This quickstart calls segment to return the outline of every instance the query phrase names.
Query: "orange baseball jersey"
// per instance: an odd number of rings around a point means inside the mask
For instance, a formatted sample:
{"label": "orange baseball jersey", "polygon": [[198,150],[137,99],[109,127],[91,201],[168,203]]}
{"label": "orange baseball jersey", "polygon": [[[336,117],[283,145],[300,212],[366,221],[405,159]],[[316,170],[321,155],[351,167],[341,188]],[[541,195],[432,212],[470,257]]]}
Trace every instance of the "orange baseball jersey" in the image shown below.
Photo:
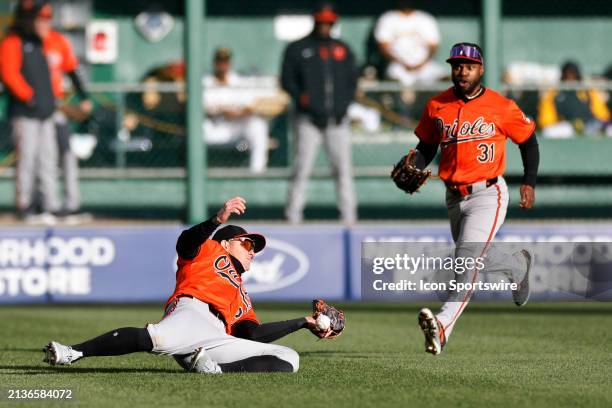
{"label": "orange baseball jersey", "polygon": [[226,332],[231,335],[232,325],[241,320],[251,320],[259,323],[253,309],[251,301],[242,283],[241,276],[236,270],[227,251],[217,242],[213,240],[206,240],[200,247],[199,253],[195,258],[190,260],[179,258],[177,262],[178,269],[176,276],[177,283],[174,292],[166,303],[165,308],[179,295],[184,294],[192,296],[214,307],[223,317],[226,327]]}
{"label": "orange baseball jersey", "polygon": [[[53,93],[57,98],[62,98],[64,94],[63,87],[63,82],[64,74],[73,71],[78,67],[79,63],[73,52],[69,41],[61,34],[55,31],[51,31],[46,37],[43,42],[43,49],[48,65]],[[2,47],[0,53],[2,56],[2,73],[3,79],[14,95],[19,99],[23,101],[28,101],[34,96],[34,91],[22,75],[23,46],[21,38],[15,34],[9,34],[2,43]]]}
{"label": "orange baseball jersey", "polygon": [[74,54],[71,46],[66,37],[55,31],[51,31],[43,41],[43,47],[48,63],[51,76],[51,81],[55,97],[62,98],[64,94],[63,85],[64,74],[75,70],[79,64],[77,59]]}
{"label": "orange baseball jersey", "polygon": [[422,142],[430,144],[440,144],[441,154],[439,169],[439,177],[448,184],[457,185],[472,184],[502,175],[505,170],[505,151],[507,138],[518,144],[524,143],[532,135],[535,128],[535,122],[525,116],[515,102],[488,88],[479,96],[467,102],[456,96],[454,90],[450,89],[430,99],[414,132]]}

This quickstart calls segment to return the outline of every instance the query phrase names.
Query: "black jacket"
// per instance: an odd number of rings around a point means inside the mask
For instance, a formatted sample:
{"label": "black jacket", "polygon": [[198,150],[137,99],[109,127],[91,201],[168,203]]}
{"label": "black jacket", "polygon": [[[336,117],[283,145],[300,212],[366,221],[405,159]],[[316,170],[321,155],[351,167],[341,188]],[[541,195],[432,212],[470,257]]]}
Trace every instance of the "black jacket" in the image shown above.
{"label": "black jacket", "polygon": [[319,38],[314,32],[308,36],[288,45],[285,51],[282,68],[281,83],[284,90],[290,94],[296,106],[298,112],[308,114],[317,127],[326,127],[331,119],[338,123],[346,116],[347,108],[354,98],[357,81],[357,70],[353,54],[349,47],[341,41],[329,38]]}
{"label": "black jacket", "polygon": [[[6,65],[2,70],[2,79],[9,91],[9,117],[23,116],[41,119],[45,119],[51,116],[55,110],[55,97],[53,93],[51,82],[51,76],[47,60],[43,50],[43,44],[40,38],[33,34],[24,32],[18,29],[13,29],[5,38],[0,49],[0,60]],[[31,99],[27,102],[17,97],[13,92],[24,88],[23,80],[34,91]]]}

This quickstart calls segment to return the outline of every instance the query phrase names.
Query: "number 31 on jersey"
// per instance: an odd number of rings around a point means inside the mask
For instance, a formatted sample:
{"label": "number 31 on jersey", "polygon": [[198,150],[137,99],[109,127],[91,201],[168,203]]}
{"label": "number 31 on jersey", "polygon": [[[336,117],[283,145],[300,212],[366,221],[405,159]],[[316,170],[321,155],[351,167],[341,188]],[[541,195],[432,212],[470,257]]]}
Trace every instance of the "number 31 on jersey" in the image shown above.
{"label": "number 31 on jersey", "polygon": [[493,142],[491,143],[481,143],[477,145],[478,150],[479,148],[480,153],[477,157],[477,160],[481,163],[490,163],[494,162],[495,158],[495,143]]}

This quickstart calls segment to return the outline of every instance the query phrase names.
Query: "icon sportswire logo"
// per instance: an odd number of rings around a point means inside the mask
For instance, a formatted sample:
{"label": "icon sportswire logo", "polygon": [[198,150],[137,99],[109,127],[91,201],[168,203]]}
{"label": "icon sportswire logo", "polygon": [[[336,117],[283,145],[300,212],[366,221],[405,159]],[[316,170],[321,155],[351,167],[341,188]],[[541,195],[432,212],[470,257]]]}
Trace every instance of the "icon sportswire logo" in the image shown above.
{"label": "icon sportswire logo", "polygon": [[309,260],[305,253],[294,245],[279,240],[269,239],[266,247],[265,254],[255,258],[249,272],[243,275],[245,285],[249,293],[258,293],[267,292],[280,289],[291,285],[302,279],[307,273],[309,269]]}

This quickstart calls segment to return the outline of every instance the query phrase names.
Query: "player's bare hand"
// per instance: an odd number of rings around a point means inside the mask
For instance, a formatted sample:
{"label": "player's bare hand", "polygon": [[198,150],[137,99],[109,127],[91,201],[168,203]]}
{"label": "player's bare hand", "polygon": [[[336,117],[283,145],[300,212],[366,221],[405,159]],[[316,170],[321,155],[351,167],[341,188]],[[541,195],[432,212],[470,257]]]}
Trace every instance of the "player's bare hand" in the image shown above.
{"label": "player's bare hand", "polygon": [[92,112],[93,108],[93,104],[91,100],[87,99],[82,101],[79,104],[80,109],[86,114],[88,115]]}
{"label": "player's bare hand", "polygon": [[246,211],[246,200],[243,198],[238,196],[227,200],[217,213],[217,221],[221,224],[226,223],[232,214],[241,215]]}
{"label": "player's bare hand", "polygon": [[535,188],[529,185],[523,184],[520,188],[520,199],[521,197],[520,206],[521,208],[530,209],[535,202]]}
{"label": "player's bare hand", "polygon": [[322,339],[329,337],[332,333],[331,327],[326,330],[321,330],[317,327],[316,320],[311,316],[306,316],[305,318],[307,322],[307,328],[316,336]]}

